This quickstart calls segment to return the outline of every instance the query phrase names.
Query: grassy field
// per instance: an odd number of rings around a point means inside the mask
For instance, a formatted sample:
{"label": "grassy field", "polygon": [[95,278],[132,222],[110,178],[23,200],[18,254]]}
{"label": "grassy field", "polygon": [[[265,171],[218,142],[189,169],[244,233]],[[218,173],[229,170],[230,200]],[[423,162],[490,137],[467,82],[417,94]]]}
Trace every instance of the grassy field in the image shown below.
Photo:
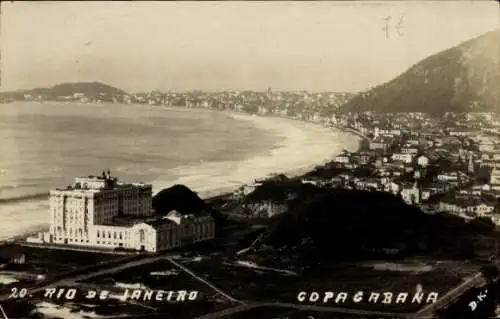
{"label": "grassy field", "polygon": [[[39,275],[46,277],[72,271],[86,267],[126,257],[122,255],[117,255],[89,252],[67,250],[40,248],[22,246],[16,244],[0,247],[0,254],[4,259],[9,260],[8,256],[17,256],[24,255],[27,261],[23,264],[17,264],[7,263],[3,265],[2,271],[9,273],[8,277],[17,279],[17,282],[7,283],[0,283],[0,292],[4,293],[10,291],[12,287],[21,287],[24,285],[28,285],[36,281],[36,276]],[[32,274],[32,278],[26,275]]]}
{"label": "grassy field", "polygon": [[64,318],[66,317],[65,313],[75,313],[82,312],[93,313],[100,315],[107,316],[120,314],[133,313],[141,314],[142,313],[152,313],[152,311],[138,305],[128,304],[123,304],[116,300],[98,301],[94,304],[84,301],[80,304],[77,302],[69,302],[56,299],[52,300],[33,298],[31,299],[25,299],[16,301],[12,300],[2,303],[3,308],[10,318],[47,318],[38,307],[44,305],[51,305],[51,308],[63,308],[67,309],[66,311],[62,310],[58,316],[50,317],[51,318]]}
{"label": "grassy field", "polygon": [[0,255],[13,255],[11,256],[25,255],[26,259],[26,265],[13,265],[7,266],[7,269],[19,269],[32,270],[41,273],[53,273],[73,270],[82,267],[96,264],[120,258],[124,258],[126,256],[101,253],[80,251],[32,247],[30,247],[15,244],[7,246],[0,247]]}
{"label": "grassy field", "polygon": [[[435,291],[442,294],[460,282],[464,276],[470,275],[478,270],[478,265],[449,261],[442,262],[422,260],[412,260],[399,263],[388,263],[384,261],[377,261],[354,264],[342,264],[325,270],[320,274],[304,277],[245,267],[232,263],[230,259],[219,254],[204,257],[196,256],[175,259],[198,275],[237,299],[252,301],[272,301],[298,303],[297,294],[302,291],[323,293],[327,291],[349,293],[350,299],[356,291],[375,292],[409,292],[411,297],[419,283],[425,292]],[[36,318],[34,304],[41,302],[47,302],[69,308],[74,312],[94,312],[99,315],[110,315],[127,314],[153,317],[159,313],[172,318],[189,318],[235,306],[211,288],[181,270],[167,260],[162,260],[157,262],[127,269],[113,274],[96,277],[76,285],[80,292],[74,300],[43,299],[41,295],[34,296],[27,307],[18,306],[27,300],[6,302],[7,306],[13,315],[31,310],[30,318]],[[122,301],[115,298],[103,300],[85,298],[85,294],[89,289],[110,290],[113,295],[121,296],[125,288],[173,290],[199,290],[197,301],[174,302],[162,301]],[[355,308],[392,312],[412,312],[418,310],[422,305],[410,304],[354,303],[348,299],[345,303],[323,302],[314,303],[319,306]],[[269,315],[286,315],[290,318],[305,315],[305,312],[291,309],[275,309],[269,313],[268,309],[257,309],[249,312],[231,316],[231,318],[251,318],[258,313],[261,319]],[[320,318],[339,318],[334,314],[321,314]]]}
{"label": "grassy field", "polygon": [[[395,293],[408,292],[410,300],[416,292],[417,285],[421,285],[426,298],[428,293],[435,292],[441,295],[461,282],[463,278],[472,274],[479,269],[478,265],[461,263],[450,261],[446,262],[426,261],[409,261],[404,265],[387,265],[383,261],[379,263],[347,264],[340,264],[323,270],[321,274],[302,276],[295,276],[257,269],[233,265],[223,258],[207,258],[195,261],[184,260],[183,264],[197,274],[239,300],[266,301],[273,301],[298,303],[297,294],[302,291],[323,293],[329,291],[334,293],[345,292],[349,294],[348,301],[341,303],[336,303],[332,301],[326,303],[318,302],[314,303],[302,302],[306,304],[315,304],[321,306],[359,307],[365,309],[385,311],[410,312],[418,310],[423,304],[412,303],[398,304],[367,303],[369,302],[353,303],[352,296],[359,291],[364,291],[365,295],[371,292],[391,292]],[[408,263],[417,264],[411,268]],[[402,270],[394,270],[399,266]]]}
{"label": "grassy field", "polygon": [[340,314],[329,312],[325,312],[306,310],[299,310],[292,308],[280,307],[262,306],[226,316],[220,317],[222,319],[278,319],[278,318],[285,319],[396,319],[393,317],[383,317],[378,315],[376,316]]}
{"label": "grassy field", "polygon": [[125,288],[134,289],[132,288],[143,289],[162,290],[166,291],[173,290],[184,290],[191,291],[195,290],[199,292],[198,299],[215,302],[223,302],[227,301],[224,297],[219,294],[209,287],[173,265],[167,260],[160,260],[160,261],[131,268],[112,274],[95,277],[80,283],[98,287],[101,289],[105,289],[123,292]]}
{"label": "grassy field", "polygon": [[[62,286],[57,288],[74,288],[78,291],[74,299],[70,300],[62,298],[58,299],[54,296],[53,298],[43,298],[43,293],[37,295],[31,298],[17,301],[11,300],[5,303],[6,307],[9,311],[9,315],[13,318],[37,318],[44,311],[36,310],[37,306],[49,304],[53,308],[62,308],[59,317],[65,317],[64,313],[79,313],[82,315],[116,316],[126,314],[133,318],[146,317],[148,318],[159,313],[166,315],[165,318],[177,318],[175,319],[193,318],[207,313],[219,311],[234,306],[232,303],[218,300],[215,298],[203,298],[209,295],[207,292],[204,296],[200,288],[200,296],[197,300],[180,302],[158,301],[154,300],[148,301],[138,301],[132,300],[126,301],[118,299],[123,293],[123,289],[116,289],[116,287],[101,285],[94,286],[87,284],[82,285]],[[112,291],[108,298],[104,300],[86,298],[88,290],[97,288],[101,291],[108,288]],[[178,287],[175,289],[190,289],[185,286],[183,287]],[[162,290],[169,290],[169,287],[163,287]],[[184,282],[189,281],[185,277]]]}
{"label": "grassy field", "polygon": [[17,301],[11,300],[3,303],[2,302],[2,306],[6,314],[8,314],[9,318],[15,319],[20,318],[26,318],[41,319],[45,317],[35,314],[34,311],[36,307],[30,300],[19,300]]}

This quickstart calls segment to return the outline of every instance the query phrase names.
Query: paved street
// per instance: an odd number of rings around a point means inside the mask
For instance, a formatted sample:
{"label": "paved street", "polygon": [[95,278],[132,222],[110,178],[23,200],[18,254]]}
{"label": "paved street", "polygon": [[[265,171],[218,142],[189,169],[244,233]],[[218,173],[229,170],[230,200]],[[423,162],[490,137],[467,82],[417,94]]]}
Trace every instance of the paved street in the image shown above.
{"label": "paved street", "polygon": [[417,312],[417,315],[422,316],[428,316],[432,315],[432,313],[438,309],[446,307],[462,294],[476,285],[480,284],[483,280],[481,273],[476,273],[476,274],[462,283],[456,287],[447,292],[444,296],[438,299],[437,302],[428,305]]}
{"label": "paved street", "polygon": [[291,314],[303,311],[312,311],[320,313],[355,315],[376,316],[379,318],[413,318],[412,314],[407,315],[398,313],[373,311],[358,309],[353,309],[338,307],[325,307],[319,306],[284,303],[250,303],[252,304],[243,305],[213,313],[201,316],[195,319],[236,318],[250,318],[246,313],[251,313],[255,318],[260,317],[265,314],[267,318],[272,318],[268,315],[275,316],[278,318],[286,318],[286,314]]}

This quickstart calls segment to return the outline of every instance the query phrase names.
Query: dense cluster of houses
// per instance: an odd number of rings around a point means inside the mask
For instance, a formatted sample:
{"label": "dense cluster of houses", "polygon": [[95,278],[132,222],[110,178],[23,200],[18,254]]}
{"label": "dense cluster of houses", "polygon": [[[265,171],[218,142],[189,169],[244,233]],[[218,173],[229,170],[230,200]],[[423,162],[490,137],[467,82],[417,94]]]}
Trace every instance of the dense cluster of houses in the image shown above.
{"label": "dense cluster of houses", "polygon": [[[339,92],[321,92],[313,93],[305,91],[274,91],[270,88],[261,92],[246,90],[228,90],[216,92],[205,92],[197,90],[189,91],[171,91],[163,92],[157,91],[111,96],[103,93],[91,96],[87,94],[76,92],[71,95],[46,97],[41,95],[26,94],[18,97],[18,100],[40,102],[51,100],[85,103],[97,103],[142,104],[153,106],[163,106],[210,109],[215,110],[228,110],[265,115],[285,116],[304,120],[318,120],[322,113],[336,109],[353,97],[355,93]],[[0,96],[0,102],[12,102],[15,98],[4,100]]]}
{"label": "dense cluster of houses", "polygon": [[[448,211],[469,219],[479,216],[490,217],[495,223],[500,224],[500,219],[497,215],[500,190],[500,117],[493,113],[448,113],[440,118],[430,117],[423,113],[340,113],[338,108],[351,98],[354,94],[325,92],[320,93],[273,91],[269,89],[262,92],[242,91],[203,92],[199,91],[183,92],[153,92],[126,95],[115,103],[137,103],[150,105],[177,106],[241,112],[263,115],[273,115],[314,122],[323,125],[343,128],[363,136],[366,142],[357,152],[344,152],[335,157],[334,161],[342,173],[327,179],[304,180],[303,182],[326,186],[389,192],[401,197],[408,204],[416,205],[428,212]],[[279,214],[287,209],[284,203],[264,202],[248,208],[258,216]],[[244,185],[235,194],[236,198],[245,196],[260,184]],[[77,93],[72,97],[86,103],[86,97]]]}
{"label": "dense cluster of houses", "polygon": [[[408,113],[386,114],[365,113],[359,114],[336,115],[332,119],[332,124],[356,130],[366,138],[367,143],[357,152],[340,154],[334,159],[339,166],[345,168],[345,173],[330,181],[320,181],[339,187],[390,192],[400,197],[408,204],[416,205],[428,212],[449,212],[468,219],[479,217],[490,217],[494,223],[500,224],[499,206],[500,190],[500,124],[498,115],[487,113],[447,114],[440,119],[432,118],[420,113]],[[356,174],[360,167],[369,168],[362,171],[365,175]]]}
{"label": "dense cluster of houses", "polygon": [[[329,118],[320,118],[319,122],[328,125],[345,128],[356,132],[364,137],[364,142],[358,151],[354,152],[343,151],[334,158],[335,168],[341,172],[334,177],[326,178],[318,177],[301,181],[322,186],[373,191],[389,192],[399,197],[408,204],[417,206],[428,213],[449,212],[467,219],[478,217],[487,217],[500,226],[499,200],[500,196],[500,121],[497,115],[487,113],[447,114],[441,118],[433,118],[420,113],[379,114],[367,112],[352,114],[336,114]],[[272,203],[265,201],[252,208],[258,216],[263,213],[271,216],[285,211],[284,203]],[[251,185],[246,185],[238,190],[237,196],[246,196],[260,184]]]}

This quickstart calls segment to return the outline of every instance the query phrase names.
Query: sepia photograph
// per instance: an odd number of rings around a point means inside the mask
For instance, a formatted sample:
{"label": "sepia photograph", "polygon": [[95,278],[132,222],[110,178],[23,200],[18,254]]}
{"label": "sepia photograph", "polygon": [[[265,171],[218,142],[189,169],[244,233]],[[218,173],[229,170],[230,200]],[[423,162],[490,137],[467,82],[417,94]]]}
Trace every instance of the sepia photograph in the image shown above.
{"label": "sepia photograph", "polygon": [[498,1],[17,1],[0,1],[0,319],[160,319],[477,319],[500,318],[500,7]]}

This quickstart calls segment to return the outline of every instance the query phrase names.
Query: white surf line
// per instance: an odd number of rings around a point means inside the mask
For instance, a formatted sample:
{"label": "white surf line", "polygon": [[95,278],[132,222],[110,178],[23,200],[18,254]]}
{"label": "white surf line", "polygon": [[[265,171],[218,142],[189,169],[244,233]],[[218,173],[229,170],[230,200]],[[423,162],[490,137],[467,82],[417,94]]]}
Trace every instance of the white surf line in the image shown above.
{"label": "white surf line", "polygon": [[241,301],[234,298],[228,294],[223,291],[204,279],[198,276],[186,267],[175,261],[170,257],[166,258],[168,260],[173,264],[184,271],[190,275],[194,278],[210,287],[214,290],[233,302],[241,303],[245,304]]}

